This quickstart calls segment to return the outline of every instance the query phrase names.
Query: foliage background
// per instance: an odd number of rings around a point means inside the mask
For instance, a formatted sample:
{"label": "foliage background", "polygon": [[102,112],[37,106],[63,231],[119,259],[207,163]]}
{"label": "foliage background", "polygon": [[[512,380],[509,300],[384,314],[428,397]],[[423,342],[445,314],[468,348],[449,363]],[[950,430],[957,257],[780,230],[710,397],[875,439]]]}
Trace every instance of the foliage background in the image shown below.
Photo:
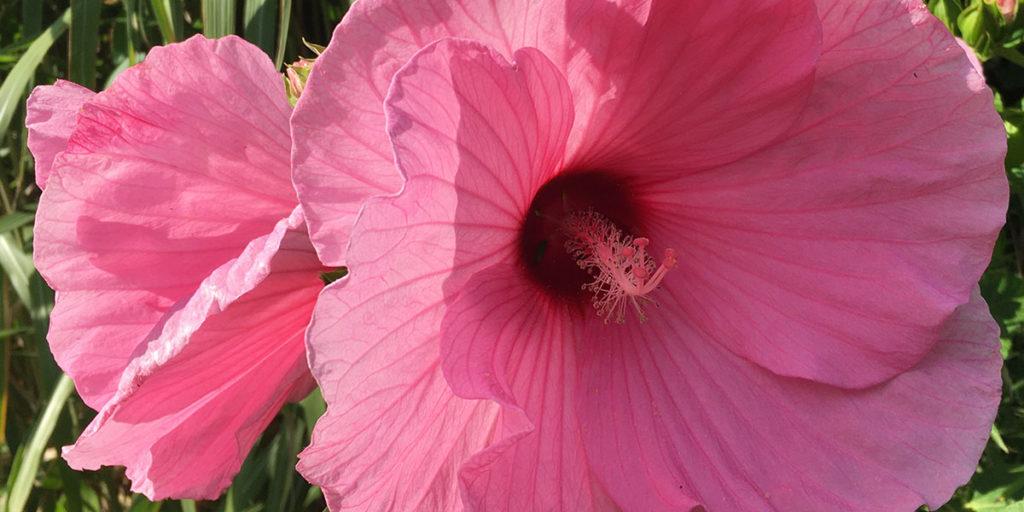
{"label": "foliage background", "polygon": [[[31,265],[32,221],[39,194],[33,179],[33,162],[26,145],[24,100],[32,86],[64,78],[100,91],[125,68],[144,59],[150,47],[181,40],[199,32],[212,37],[236,33],[265,50],[279,67],[302,56],[313,57],[303,40],[324,45],[349,5],[345,0],[0,0],[0,297],[0,486],[0,511],[238,511],[319,511],[325,508],[320,490],[305,483],[293,470],[298,451],[308,443],[310,428],[325,406],[316,392],[300,404],[287,404],[257,444],[231,488],[216,502],[169,501],[153,503],[131,492],[122,468],[108,468],[94,472],[72,472],[58,455],[61,446],[70,444],[95,414],[75,396],[73,386],[55,365],[44,340],[53,295]],[[996,107],[1004,118],[1009,138],[1007,168],[1012,190],[1007,222],[981,287],[1002,330],[1004,396],[990,441],[972,481],[959,490],[943,511],[1024,512],[1024,109],[1024,13],[1009,21],[990,0],[927,0],[928,6],[954,33],[968,42],[984,62],[985,75],[996,94]]]}

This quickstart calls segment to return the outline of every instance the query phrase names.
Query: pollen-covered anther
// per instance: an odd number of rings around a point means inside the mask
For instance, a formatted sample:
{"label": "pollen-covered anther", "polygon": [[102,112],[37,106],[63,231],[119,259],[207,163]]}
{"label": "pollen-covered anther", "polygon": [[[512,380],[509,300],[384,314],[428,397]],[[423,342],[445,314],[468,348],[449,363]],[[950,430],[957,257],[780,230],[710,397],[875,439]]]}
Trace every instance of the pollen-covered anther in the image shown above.
{"label": "pollen-covered anther", "polygon": [[618,323],[624,323],[629,304],[635,310],[640,321],[646,320],[644,305],[654,302],[647,296],[658,287],[670,269],[676,265],[677,259],[674,249],[667,249],[659,266],[648,253],[649,239],[641,237],[635,238],[625,234],[605,217],[591,210],[571,214],[565,227],[568,235],[565,249],[576,259],[579,266],[593,277],[593,281],[582,286],[593,294],[593,303],[599,315],[608,322],[613,319]]}

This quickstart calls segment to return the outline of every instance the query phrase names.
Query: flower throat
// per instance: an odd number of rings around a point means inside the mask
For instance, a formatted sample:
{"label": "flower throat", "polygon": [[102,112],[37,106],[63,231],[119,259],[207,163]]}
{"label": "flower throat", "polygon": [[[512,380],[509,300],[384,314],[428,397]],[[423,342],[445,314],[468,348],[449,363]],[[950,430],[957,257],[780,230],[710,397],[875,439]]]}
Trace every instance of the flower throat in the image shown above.
{"label": "flower throat", "polygon": [[557,298],[587,308],[590,303],[605,321],[624,322],[632,309],[641,321],[645,319],[644,307],[652,302],[649,297],[676,262],[675,251],[667,250],[659,266],[647,252],[650,241],[645,238],[634,238],[628,234],[641,232],[640,219],[628,184],[605,172],[586,171],[563,173],[543,186],[537,193],[524,220],[520,236],[520,257],[527,274],[546,291]]}

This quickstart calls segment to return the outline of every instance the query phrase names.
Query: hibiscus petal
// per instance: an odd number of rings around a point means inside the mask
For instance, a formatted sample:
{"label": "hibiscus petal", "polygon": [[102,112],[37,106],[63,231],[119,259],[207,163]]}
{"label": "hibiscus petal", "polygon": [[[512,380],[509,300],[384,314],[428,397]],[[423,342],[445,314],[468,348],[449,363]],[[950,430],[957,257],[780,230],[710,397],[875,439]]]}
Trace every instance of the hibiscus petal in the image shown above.
{"label": "hibiscus petal", "polygon": [[351,225],[363,198],[395,192],[401,185],[384,132],[382,103],[393,73],[424,45],[447,36],[472,39],[494,47],[508,58],[520,47],[536,47],[573,74],[570,82],[578,103],[577,116],[593,118],[572,144],[594,157],[576,163],[590,166],[617,165],[629,157],[647,159],[650,166],[706,165],[737,157],[765,144],[792,123],[811,85],[821,34],[810,0],[760,2],[756,7],[741,1],[711,3],[629,0],[615,3],[601,0],[470,2],[376,0],[356,3],[334,33],[335,43],[318,59],[291,123],[296,140],[294,171],[296,188],[306,213],[315,246],[325,264],[342,265]]}
{"label": "hibiscus petal", "polygon": [[946,319],[967,299],[987,264],[1006,211],[1008,189],[1002,165],[1005,147],[1002,123],[993,110],[991,93],[948,31],[919,2],[861,1],[818,2],[823,17],[825,44],[813,96],[795,128],[770,147],[732,165],[653,185],[644,192],[652,210],[653,238],[678,249],[680,264],[667,285],[680,292],[680,307],[706,338],[778,373],[849,387],[863,387],[882,382],[913,366],[931,350]]}
{"label": "hibiscus petal", "polygon": [[330,406],[316,429],[312,446],[303,453],[299,469],[309,480],[324,487],[333,509],[453,510],[457,502],[457,469],[495,435],[498,409],[492,402],[463,400],[452,393],[442,374],[438,354],[442,319],[448,302],[470,275],[496,261],[515,256],[518,226],[536,188],[557,169],[572,120],[571,100],[566,82],[550,62],[536,50],[517,51],[514,66],[488,47],[468,41],[443,40],[422,50],[395,78],[387,102],[388,126],[399,168],[409,179],[399,196],[371,200],[365,206],[353,233],[348,257],[349,277],[323,291],[308,336],[311,366]]}
{"label": "hibiscus petal", "polygon": [[271,231],[278,220],[288,216],[296,202],[289,179],[288,105],[279,76],[263,51],[235,37],[210,41],[197,36],[186,42],[154,50],[143,63],[124,72],[111,87],[83,104],[66,150],[56,158],[36,219],[35,262],[42,274],[59,295],[48,340],[60,366],[72,376],[85,402],[97,409],[114,393],[120,370],[144,348],[141,344],[163,314],[192,294],[211,271],[238,256],[247,243]]}
{"label": "hibiscus petal", "polygon": [[446,314],[442,327],[442,364],[448,381],[458,396],[496,400],[503,405],[498,442],[469,460],[460,472],[470,508],[474,510],[521,510],[578,511],[609,510],[609,502],[599,484],[592,479],[583,449],[580,431],[582,427],[575,413],[576,369],[574,342],[579,341],[578,323],[581,319],[578,309],[553,298],[523,276],[522,269],[511,263],[501,263],[477,273],[462,289]]}
{"label": "hibiscus petal", "polygon": [[586,451],[596,474],[623,508],[639,510],[679,510],[664,503],[678,496],[694,497],[710,510],[913,510],[923,502],[934,510],[947,500],[958,486],[969,479],[985,445],[998,403],[1001,389],[998,329],[979,294],[947,321],[939,344],[917,367],[879,386],[862,390],[846,390],[803,380],[777,376],[702,338],[693,328],[666,315],[653,315],[647,324],[627,324],[622,332],[610,332],[605,325],[595,326],[578,344],[582,381],[579,401]]}
{"label": "hibiscus petal", "polygon": [[351,227],[364,198],[394,193],[403,182],[395,168],[389,141],[385,132],[384,99],[393,76],[414,54],[429,43],[448,36],[470,38],[501,48],[508,57],[522,45],[511,46],[506,31],[498,27],[493,34],[484,27],[501,26],[503,20],[521,21],[530,8],[522,0],[490,5],[470,2],[455,5],[443,0],[426,0],[417,2],[391,1],[370,1],[355,3],[335,31],[332,45],[318,58],[292,119],[292,129],[295,136],[294,175],[297,192],[305,210],[312,238],[322,260],[329,265],[342,265]]}
{"label": "hibiscus petal", "polygon": [[729,1],[705,2],[658,0],[647,2],[609,2],[602,0],[575,0],[567,2],[566,31],[573,44],[565,64],[576,101],[577,130],[570,145],[574,154],[572,166],[588,169],[651,172],[666,171],[676,174],[732,161],[768,144],[796,120],[814,83],[814,69],[821,50],[821,30],[813,0]]}
{"label": "hibiscus petal", "polygon": [[302,339],[321,285],[318,274],[320,266],[303,227],[300,212],[281,221],[272,233],[253,241],[242,255],[214,271],[201,285],[198,292],[165,319],[143,354],[133,360],[121,377],[119,388],[75,444],[63,452],[70,466],[77,469],[96,469],[104,465],[125,465],[134,490],[154,499],[177,498],[215,499],[230,483],[257,438],[286,400],[310,389]]}
{"label": "hibiscus petal", "polygon": [[68,81],[59,80],[51,86],[40,86],[35,88],[26,103],[26,127],[28,131],[28,146],[35,159],[35,175],[36,183],[41,189],[45,187],[55,157],[66,149],[68,142],[76,123],[78,113],[83,105],[96,94],[90,90]]}
{"label": "hibiscus petal", "polygon": [[459,463],[485,446],[498,413],[492,403],[463,400],[450,392],[437,361],[437,348],[436,325],[440,320],[439,305],[402,298],[429,295],[443,280],[413,274],[406,283],[393,286],[373,285],[373,279],[349,277],[325,289],[319,298],[307,336],[312,370],[329,405],[325,414],[317,423],[310,446],[301,453],[298,469],[312,484],[322,486],[331,510],[422,510],[453,511],[458,504],[457,475]]}

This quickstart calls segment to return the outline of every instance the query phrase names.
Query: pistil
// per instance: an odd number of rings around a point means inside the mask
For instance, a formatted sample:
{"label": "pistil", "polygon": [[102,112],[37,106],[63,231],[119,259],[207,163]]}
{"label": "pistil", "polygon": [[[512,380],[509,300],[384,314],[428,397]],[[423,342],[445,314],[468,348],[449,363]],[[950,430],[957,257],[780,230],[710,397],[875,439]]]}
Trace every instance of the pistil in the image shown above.
{"label": "pistil", "polygon": [[658,265],[648,253],[649,239],[625,234],[609,220],[595,211],[589,209],[571,214],[565,226],[567,237],[565,248],[576,260],[577,265],[594,279],[583,285],[582,289],[593,294],[593,305],[606,323],[614,319],[618,323],[624,323],[630,305],[641,321],[646,320],[645,306],[654,302],[649,296],[660,284],[677,262],[675,250],[665,249],[662,263]]}

